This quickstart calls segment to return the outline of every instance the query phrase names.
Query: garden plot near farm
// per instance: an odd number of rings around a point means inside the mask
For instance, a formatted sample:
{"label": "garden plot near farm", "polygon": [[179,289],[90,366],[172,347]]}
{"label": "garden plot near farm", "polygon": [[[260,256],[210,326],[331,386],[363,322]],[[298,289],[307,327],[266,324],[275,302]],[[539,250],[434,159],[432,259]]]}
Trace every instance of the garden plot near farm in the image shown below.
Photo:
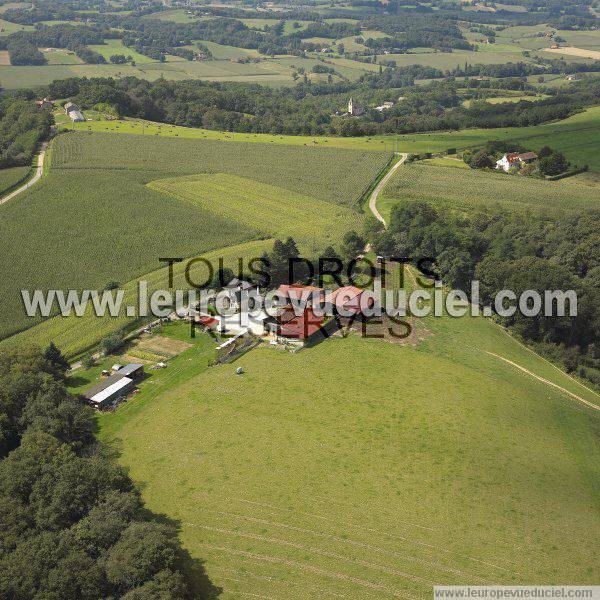
{"label": "garden plot near farm", "polygon": [[[0,250],[7,272],[0,288],[0,302],[3,308],[0,324],[0,339],[35,325],[37,320],[24,316],[20,290],[25,289],[103,289],[109,282],[116,281],[122,284],[161,267],[160,257],[169,256],[185,257],[271,236],[271,226],[256,227],[229,218],[226,211],[205,210],[201,205],[153,189],[146,185],[155,180],[211,173],[227,173],[251,180],[250,185],[274,186],[282,190],[282,202],[294,227],[285,231],[309,242],[320,239],[323,246],[337,216],[351,228],[357,221],[348,218],[359,197],[386,164],[390,156],[384,154],[320,149],[167,138],[84,133],[68,133],[55,138],[52,150],[52,164],[46,177],[17,199],[0,206]],[[66,349],[71,353],[88,347],[99,339],[94,332],[93,320],[76,319],[75,331],[62,338]],[[319,213],[320,204],[325,218],[315,222],[312,232],[291,212],[288,194],[295,198],[302,197]],[[63,325],[52,320],[50,327],[61,329]],[[85,334],[77,336],[77,327],[85,328]]]}

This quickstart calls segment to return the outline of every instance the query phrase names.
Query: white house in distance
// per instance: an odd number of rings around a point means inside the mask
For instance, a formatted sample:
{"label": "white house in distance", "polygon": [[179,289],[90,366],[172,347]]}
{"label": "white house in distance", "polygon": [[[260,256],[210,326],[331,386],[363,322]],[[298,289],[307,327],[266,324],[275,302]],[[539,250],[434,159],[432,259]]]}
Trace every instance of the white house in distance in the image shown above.
{"label": "white house in distance", "polygon": [[501,169],[508,173],[512,167],[520,168],[528,164],[535,162],[538,158],[537,154],[533,152],[527,152],[525,153],[509,153],[504,155],[501,159],[496,162],[496,169]]}
{"label": "white house in distance", "polygon": [[65,112],[73,122],[81,122],[85,121],[85,117],[83,115],[79,106],[71,102],[67,102],[64,106]]}
{"label": "white house in distance", "polygon": [[375,110],[382,112],[391,108],[394,106],[394,102],[388,101],[382,103],[382,105],[375,107]]}

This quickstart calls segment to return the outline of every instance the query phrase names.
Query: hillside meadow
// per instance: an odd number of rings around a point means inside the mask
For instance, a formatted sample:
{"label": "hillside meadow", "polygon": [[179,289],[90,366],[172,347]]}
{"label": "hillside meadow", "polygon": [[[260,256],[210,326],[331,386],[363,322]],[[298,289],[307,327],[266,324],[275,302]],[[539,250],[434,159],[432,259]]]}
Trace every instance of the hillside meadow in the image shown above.
{"label": "hillside meadow", "polygon": [[140,385],[140,393],[114,413],[99,416],[101,438],[121,449],[121,460],[141,486],[147,506],[181,522],[181,539],[192,555],[203,559],[211,581],[223,590],[221,599],[258,595],[277,598],[429,598],[434,584],[594,583],[598,578],[598,530],[600,523],[598,412],[501,360],[506,358],[598,405],[599,397],[518,343],[485,318],[428,318],[423,323],[430,335],[416,347],[352,335],[329,340],[295,355],[263,345],[230,364],[210,368],[210,353],[192,348],[171,362],[165,373]]}
{"label": "hillside meadow", "polygon": [[[0,339],[40,322],[24,315],[20,289],[102,289],[110,282],[126,283],[163,265],[158,258],[167,256],[188,257],[253,240],[270,238],[278,229],[268,220],[262,223],[254,216],[263,213],[271,218],[277,214],[276,204],[280,200],[283,217],[277,215],[281,226],[284,217],[291,224],[280,232],[297,236],[313,249],[326,246],[329,233],[337,231],[335,239],[340,239],[344,229],[356,226],[359,197],[389,161],[389,155],[324,149],[240,144],[163,137],[119,136],[109,134],[67,133],[57,137],[52,144],[51,165],[45,177],[28,191],[0,207],[0,247],[7,273],[0,288],[0,301],[4,308],[0,321]],[[212,210],[203,209],[201,201],[158,191],[147,184],[155,180],[216,173],[235,175],[217,192],[222,196],[228,196],[227,185],[242,199],[239,177],[243,178],[245,187],[256,186],[259,191],[253,198],[256,210],[246,206],[247,219],[231,219],[225,210],[215,209],[215,189],[196,187],[193,195],[212,195]],[[306,207],[295,202],[300,197],[314,212],[313,229],[305,225]],[[80,343],[67,343],[70,353],[86,349],[89,345],[82,334]],[[260,192],[269,191],[263,198]]]}
{"label": "hillside meadow", "polygon": [[280,145],[296,145],[318,148],[328,147],[382,152],[433,153],[443,152],[451,148],[461,149],[477,147],[492,139],[514,139],[536,151],[547,145],[564,153],[571,162],[580,165],[588,165],[591,170],[600,172],[600,106],[586,109],[564,120],[530,127],[487,129],[468,129],[459,131],[361,137],[349,137],[293,136],[264,134],[232,133],[210,130],[174,126],[133,119],[117,121],[91,121],[83,123],[61,123],[61,127],[82,131],[139,134],[160,137],[183,137],[193,139],[215,139],[219,141],[239,141]]}
{"label": "hillside meadow", "polygon": [[461,168],[465,164],[457,159],[444,158],[427,161],[417,161],[403,165],[383,191],[378,200],[378,207],[384,217],[388,215],[393,205],[401,201],[421,201],[463,212],[484,211],[495,211],[528,212],[550,217],[558,217],[569,213],[600,209],[600,200],[597,183],[576,177],[553,182],[539,179],[508,175],[503,173]]}

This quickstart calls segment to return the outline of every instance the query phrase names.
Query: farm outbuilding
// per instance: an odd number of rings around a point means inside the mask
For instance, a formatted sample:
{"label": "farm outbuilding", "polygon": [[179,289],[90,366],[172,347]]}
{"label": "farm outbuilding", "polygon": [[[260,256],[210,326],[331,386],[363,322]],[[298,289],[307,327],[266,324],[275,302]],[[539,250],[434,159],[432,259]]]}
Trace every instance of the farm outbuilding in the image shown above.
{"label": "farm outbuilding", "polygon": [[69,119],[70,117],[73,122],[84,122],[85,118],[81,111],[77,110],[72,110],[68,112]]}
{"label": "farm outbuilding", "polygon": [[83,396],[90,404],[100,409],[105,408],[120,397],[124,397],[133,389],[134,385],[133,379],[116,373],[107,378],[100,383],[87,390]]}
{"label": "farm outbuilding", "polygon": [[133,363],[124,366],[118,365],[112,365],[113,374],[106,378],[102,381],[84,392],[83,397],[86,401],[97,408],[102,409],[107,407],[120,398],[124,398],[127,394],[131,392],[135,386],[134,380],[139,378],[144,374],[143,364]]}
{"label": "farm outbuilding", "polygon": [[134,379],[141,377],[144,373],[144,368],[142,364],[135,363],[131,363],[127,365],[120,368],[117,372],[117,374],[126,377],[130,377]]}
{"label": "farm outbuilding", "polygon": [[279,311],[277,315],[269,318],[265,320],[265,325],[268,331],[275,335],[278,341],[288,342],[292,341],[299,345],[306,345],[322,336],[324,319],[322,316],[316,315],[310,307],[305,308],[301,314],[297,315],[289,304],[288,306]]}

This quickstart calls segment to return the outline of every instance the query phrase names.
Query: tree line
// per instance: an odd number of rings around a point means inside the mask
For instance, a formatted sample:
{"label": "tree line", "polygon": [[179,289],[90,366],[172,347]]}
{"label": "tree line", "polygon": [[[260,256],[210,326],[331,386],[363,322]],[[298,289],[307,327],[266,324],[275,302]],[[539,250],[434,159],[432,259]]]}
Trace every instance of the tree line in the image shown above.
{"label": "tree line", "polygon": [[0,598],[59,598],[63,600],[97,600],[110,598],[128,600],[180,600],[190,597],[189,576],[192,569],[200,576],[205,576],[181,549],[175,526],[149,512],[143,505],[139,491],[112,452],[95,438],[95,423],[91,409],[67,391],[65,384],[68,365],[59,350],[52,343],[44,352],[35,348],[22,348],[0,356]]}
{"label": "tree line", "polygon": [[41,141],[49,135],[52,123],[52,118],[48,111],[41,111],[32,102],[21,99],[8,98],[0,101],[0,168],[30,165],[33,157]]}
{"label": "tree line", "polygon": [[[370,74],[357,82],[346,81],[314,84],[305,78],[297,86],[275,90],[265,86],[227,82],[186,81],[178,82],[161,80],[150,82],[131,77],[116,80],[104,78],[58,80],[39,91],[54,98],[69,98],[84,106],[93,106],[99,103],[111,104],[119,114],[186,126],[241,132],[260,133],[351,136],[381,133],[405,133],[463,129],[473,127],[492,128],[512,126],[528,126],[565,118],[587,106],[595,105],[600,94],[600,79],[588,78],[558,90],[549,90],[549,97],[537,100],[497,104],[478,102],[463,107],[463,99],[477,97],[473,92],[474,86],[452,81],[435,81],[427,85],[413,86],[411,78],[425,71],[418,67],[410,67],[404,70],[387,69],[378,74]],[[368,108],[360,118],[345,118],[340,115],[350,96]],[[392,108],[380,112],[372,108],[376,103],[387,100],[396,103]],[[324,71],[328,66],[327,61],[323,61]]]}
{"label": "tree line", "polygon": [[414,260],[431,256],[440,279],[452,289],[459,289],[470,295],[470,281],[479,279],[481,305],[492,305],[499,290],[513,290],[517,296],[527,290],[536,290],[543,298],[544,290],[575,290],[578,298],[576,316],[524,316],[518,311],[512,316],[496,317],[502,324],[510,328],[541,352],[600,387],[600,235],[600,211],[593,210],[578,214],[570,214],[554,219],[528,214],[497,212],[478,212],[465,216],[421,202],[399,204],[393,207],[388,229],[373,235],[373,248],[380,254]]}

